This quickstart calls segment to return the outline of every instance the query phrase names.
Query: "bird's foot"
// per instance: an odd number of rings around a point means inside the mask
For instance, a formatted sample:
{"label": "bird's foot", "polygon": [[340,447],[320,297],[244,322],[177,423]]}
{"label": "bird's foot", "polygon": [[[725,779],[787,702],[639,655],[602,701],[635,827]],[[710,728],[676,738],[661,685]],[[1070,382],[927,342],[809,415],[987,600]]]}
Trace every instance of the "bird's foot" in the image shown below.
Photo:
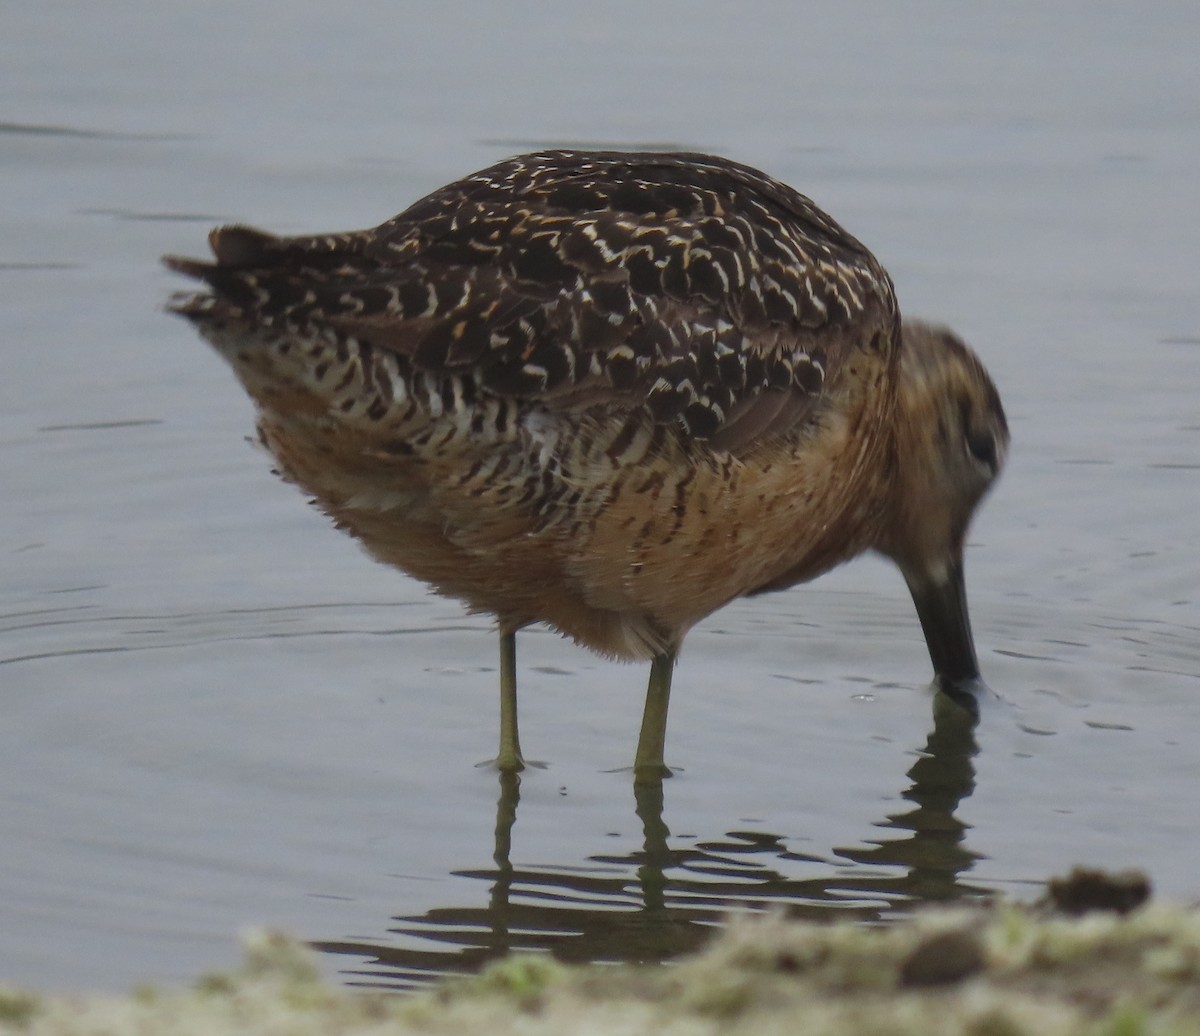
{"label": "bird's foot", "polygon": [[482,761],[476,764],[477,768],[483,768],[500,773],[510,773],[514,774],[522,772],[527,769],[539,769],[543,770],[548,768],[548,764],[540,761],[526,760],[519,754],[502,754],[496,758]]}

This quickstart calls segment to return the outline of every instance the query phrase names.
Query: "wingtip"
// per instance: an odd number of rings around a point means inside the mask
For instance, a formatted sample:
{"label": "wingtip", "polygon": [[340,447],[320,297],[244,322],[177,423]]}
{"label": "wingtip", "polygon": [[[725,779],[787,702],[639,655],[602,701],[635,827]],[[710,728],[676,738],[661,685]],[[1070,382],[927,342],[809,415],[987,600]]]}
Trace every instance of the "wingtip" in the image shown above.
{"label": "wingtip", "polygon": [[241,268],[264,265],[269,253],[275,249],[279,241],[278,236],[244,225],[232,224],[214,228],[208,235],[208,242],[216,261],[214,262],[175,255],[164,255],[161,260],[168,269],[186,276],[202,280],[209,280],[218,269]]}
{"label": "wingtip", "polygon": [[264,259],[278,246],[279,238],[275,235],[246,225],[233,224],[213,228],[208,237],[209,244],[219,266],[230,267],[246,267],[262,265]]}

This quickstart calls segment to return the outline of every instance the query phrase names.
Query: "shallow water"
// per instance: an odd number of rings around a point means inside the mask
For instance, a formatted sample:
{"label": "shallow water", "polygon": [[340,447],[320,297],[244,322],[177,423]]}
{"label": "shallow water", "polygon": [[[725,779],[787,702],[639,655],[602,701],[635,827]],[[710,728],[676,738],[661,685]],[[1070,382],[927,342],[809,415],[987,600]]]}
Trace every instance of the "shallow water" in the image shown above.
{"label": "shallow water", "polygon": [[[1145,867],[1162,894],[1195,900],[1200,711],[1200,427],[1196,241],[1200,239],[1200,97],[1193,70],[1200,9],[1184,2],[1102,10],[1082,3],[978,5],[776,4],[745,11],[680,3],[473,6],[469,17],[363,2],[346,13],[303,3],[126,3],[17,6],[0,34],[0,310],[4,316],[0,394],[0,981],[126,987],[145,979],[175,980],[233,960],[238,929],[269,922],[314,940],[345,981],[400,985],[516,947],[546,948],[573,960],[662,959],[702,940],[726,912],[783,904],[808,915],[892,916],[920,900],[1005,893],[1034,897],[1044,876],[1075,863]],[[252,410],[223,364],[161,304],[180,283],[155,264],[161,252],[200,253],[210,224],[240,219],[295,233],[373,225],[441,183],[518,150],[560,142],[712,149],[761,166],[809,194],[870,245],[892,272],[905,312],[944,319],[976,345],[1002,390],[1015,440],[1007,473],[973,530],[967,573],[981,664],[994,691],[976,728],[928,693],[925,648],[899,575],[868,558],[808,586],[726,608],[692,633],[676,677],[662,801],[635,799],[629,774],[646,671],[601,661],[541,630],[519,637],[524,749],[547,765],[509,783],[474,765],[495,750],[496,644],[488,624],[370,561],[269,473],[270,461],[247,444]]]}

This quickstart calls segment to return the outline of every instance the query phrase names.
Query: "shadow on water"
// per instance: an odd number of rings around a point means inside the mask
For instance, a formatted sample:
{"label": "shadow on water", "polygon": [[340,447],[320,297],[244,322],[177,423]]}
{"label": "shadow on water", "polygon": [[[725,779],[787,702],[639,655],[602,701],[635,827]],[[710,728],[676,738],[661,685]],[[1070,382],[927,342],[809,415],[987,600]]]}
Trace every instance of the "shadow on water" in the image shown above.
{"label": "shadow on water", "polygon": [[[448,972],[470,972],[511,951],[549,952],[559,960],[575,962],[660,962],[701,946],[728,914],[774,908],[808,920],[850,916],[870,923],[886,919],[918,902],[986,897],[989,891],[963,880],[979,857],[964,844],[968,827],[955,813],[974,790],[977,712],[939,693],[933,698],[933,727],[900,795],[908,806],[873,825],[884,833],[856,848],[833,849],[830,859],[792,852],[779,834],[733,830],[722,837],[672,848],[664,815],[663,781],[635,786],[636,811],[643,828],[642,848],[626,855],[592,856],[585,866],[518,868],[511,864],[511,846],[520,793],[520,776],[501,774],[495,833],[494,869],[456,872],[490,887],[486,904],[436,908],[420,916],[396,918],[390,933],[407,941],[405,947],[358,941],[314,942],[317,950],[362,961],[342,972],[354,984],[406,989]],[[785,870],[820,872],[811,878],[788,877]]]}

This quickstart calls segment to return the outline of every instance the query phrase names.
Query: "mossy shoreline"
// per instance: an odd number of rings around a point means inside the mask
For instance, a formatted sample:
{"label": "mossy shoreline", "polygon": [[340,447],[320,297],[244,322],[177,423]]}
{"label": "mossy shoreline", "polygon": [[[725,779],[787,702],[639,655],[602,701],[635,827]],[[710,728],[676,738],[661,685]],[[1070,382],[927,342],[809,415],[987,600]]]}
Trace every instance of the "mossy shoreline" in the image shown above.
{"label": "mossy shoreline", "polygon": [[1200,1034],[1200,910],[1152,903],[1124,914],[1104,910],[1071,917],[1018,905],[920,910],[910,919],[877,928],[851,922],[812,924],[772,916],[737,919],[703,951],[669,966],[564,966],[545,956],[515,955],[473,977],[448,980],[417,996],[401,997],[343,990],[320,978],[310,951],[287,936],[264,932],[247,939],[245,964],[230,973],[206,977],[186,991],[143,990],[131,995],[44,995],[20,990],[0,991],[0,1032],[49,1036],[166,1033],[188,1036],[235,1034],[508,1034],[700,1036],[704,1034],[848,1034],[1012,1036]]}

